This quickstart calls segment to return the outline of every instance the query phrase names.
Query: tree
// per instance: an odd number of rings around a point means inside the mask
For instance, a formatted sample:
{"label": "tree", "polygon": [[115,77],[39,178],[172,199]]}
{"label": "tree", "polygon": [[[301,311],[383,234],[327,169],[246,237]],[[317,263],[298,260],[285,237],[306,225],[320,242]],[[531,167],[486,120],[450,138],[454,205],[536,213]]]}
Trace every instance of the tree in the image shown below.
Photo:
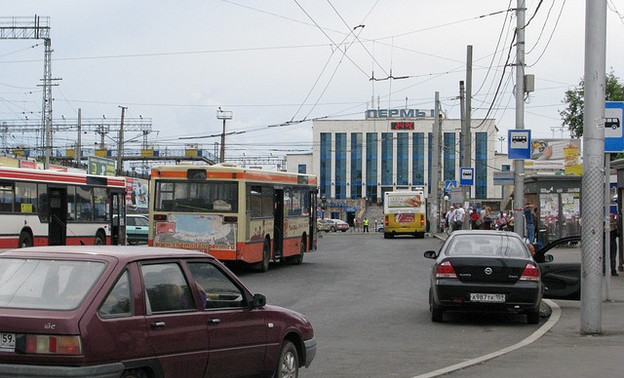
{"label": "tree", "polygon": [[[573,137],[578,138],[583,135],[584,85],[582,78],[578,86],[565,92],[565,97],[563,101],[567,106],[560,114],[563,120],[563,125],[568,127]],[[611,71],[606,77],[606,101],[624,101],[624,84],[620,82],[618,77]]]}

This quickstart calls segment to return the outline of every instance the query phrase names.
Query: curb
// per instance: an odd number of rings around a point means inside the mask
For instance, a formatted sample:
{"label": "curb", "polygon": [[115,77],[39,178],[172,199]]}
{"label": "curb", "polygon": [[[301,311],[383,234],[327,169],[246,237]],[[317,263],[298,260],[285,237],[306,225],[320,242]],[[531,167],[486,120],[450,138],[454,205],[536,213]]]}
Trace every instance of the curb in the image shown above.
{"label": "curb", "polygon": [[412,377],[413,378],[423,378],[436,377],[444,375],[479,364],[486,362],[509,353],[518,349],[526,346],[538,340],[556,324],[560,318],[561,314],[561,308],[554,302],[547,299],[542,299],[551,310],[551,315],[544,325],[543,325],[526,338],[518,343],[483,356],[472,359],[456,364],[430,372]]}

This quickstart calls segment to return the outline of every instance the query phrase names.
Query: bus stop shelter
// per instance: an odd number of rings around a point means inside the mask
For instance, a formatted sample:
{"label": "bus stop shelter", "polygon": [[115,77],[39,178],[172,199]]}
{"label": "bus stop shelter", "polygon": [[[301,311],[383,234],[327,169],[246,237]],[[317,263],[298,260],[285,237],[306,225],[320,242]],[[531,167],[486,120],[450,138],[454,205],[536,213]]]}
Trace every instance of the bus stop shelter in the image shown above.
{"label": "bus stop shelter", "polygon": [[536,231],[538,242],[545,244],[563,237],[581,235],[581,177],[568,175],[532,175],[525,177],[525,204],[533,204],[537,209],[537,218]]}

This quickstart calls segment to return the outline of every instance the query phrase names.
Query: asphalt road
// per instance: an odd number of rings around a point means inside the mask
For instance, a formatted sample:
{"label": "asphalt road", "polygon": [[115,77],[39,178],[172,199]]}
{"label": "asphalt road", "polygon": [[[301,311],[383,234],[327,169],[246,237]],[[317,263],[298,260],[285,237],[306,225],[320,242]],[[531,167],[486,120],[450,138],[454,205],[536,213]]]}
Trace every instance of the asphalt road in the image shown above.
{"label": "asphalt road", "polygon": [[525,317],[518,315],[471,315],[451,314],[444,323],[431,323],[428,307],[429,271],[433,261],[423,257],[424,250],[440,248],[441,242],[436,239],[395,238],[386,240],[379,233],[361,234],[347,232],[324,234],[319,240],[319,249],[305,255],[304,264],[297,266],[283,266],[272,264],[268,273],[235,271],[252,291],[266,294],[268,303],[291,308],[306,315],[313,324],[318,344],[317,355],[310,368],[301,370],[301,377],[412,377],[487,354],[519,342],[536,330],[540,325],[526,325]]}

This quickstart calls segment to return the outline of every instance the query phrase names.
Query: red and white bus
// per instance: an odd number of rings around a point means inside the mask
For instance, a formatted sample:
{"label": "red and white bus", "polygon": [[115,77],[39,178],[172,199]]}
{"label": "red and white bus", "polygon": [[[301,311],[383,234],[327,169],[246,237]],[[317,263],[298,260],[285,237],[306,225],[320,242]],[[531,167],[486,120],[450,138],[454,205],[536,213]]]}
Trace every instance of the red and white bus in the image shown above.
{"label": "red and white bus", "polygon": [[219,164],[210,166],[180,165],[153,167],[151,173],[149,215],[150,219],[150,233],[147,244],[157,247],[171,247],[204,251],[225,262],[241,262],[254,265],[262,271],[268,270],[270,260],[300,264],[303,260],[304,253],[316,249],[316,206],[317,178],[311,175],[243,168]]}
{"label": "red and white bus", "polygon": [[125,219],[125,201],[126,183],[123,177],[110,177],[58,171],[0,167],[0,248],[11,248],[50,245],[111,244],[117,244],[125,239],[125,221],[118,225],[117,219]]}

